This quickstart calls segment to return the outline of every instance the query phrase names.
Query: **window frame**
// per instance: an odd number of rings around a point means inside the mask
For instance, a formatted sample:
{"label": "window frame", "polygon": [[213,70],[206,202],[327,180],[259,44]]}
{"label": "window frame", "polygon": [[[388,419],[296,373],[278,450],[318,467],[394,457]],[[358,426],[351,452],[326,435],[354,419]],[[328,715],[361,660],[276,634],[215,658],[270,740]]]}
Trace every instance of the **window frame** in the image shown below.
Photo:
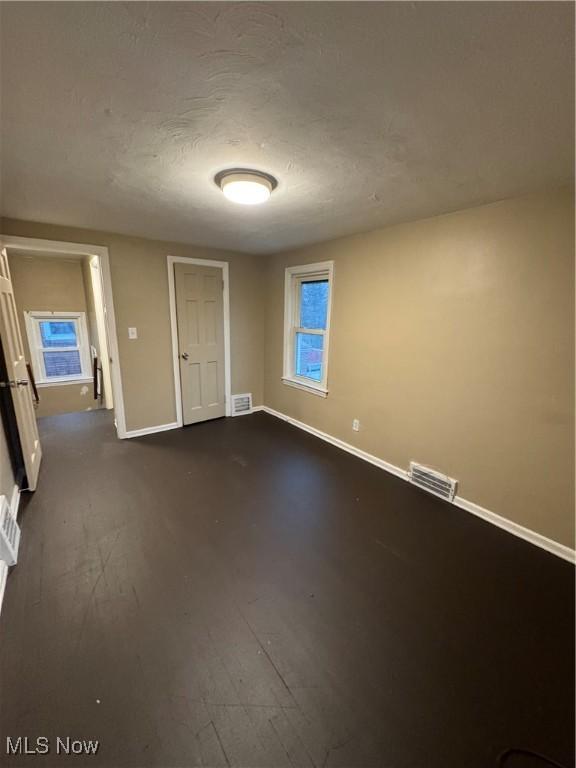
{"label": "window frame", "polygon": [[[332,302],[334,279],[334,261],[326,261],[310,264],[287,267],[285,271],[284,355],[282,382],[287,385],[301,389],[325,398],[328,394],[328,373],[330,334]],[[320,280],[328,280],[328,300],[326,324],[326,329],[309,329],[300,327],[299,323],[300,315],[300,286],[306,282],[313,282]],[[322,379],[318,382],[310,378],[297,375],[295,356],[297,333],[301,333],[321,335],[324,339],[323,352]]]}
{"label": "window frame", "polygon": [[[30,311],[25,311],[24,315],[32,368],[37,386],[42,387],[79,383],[88,383],[92,381],[91,360],[90,346],[85,312]],[[43,346],[40,328],[40,322],[47,320],[62,320],[68,322],[72,320],[76,324],[77,347],[48,348]],[[50,377],[46,375],[43,351],[70,351],[78,350],[80,358],[81,373],[68,376]]]}

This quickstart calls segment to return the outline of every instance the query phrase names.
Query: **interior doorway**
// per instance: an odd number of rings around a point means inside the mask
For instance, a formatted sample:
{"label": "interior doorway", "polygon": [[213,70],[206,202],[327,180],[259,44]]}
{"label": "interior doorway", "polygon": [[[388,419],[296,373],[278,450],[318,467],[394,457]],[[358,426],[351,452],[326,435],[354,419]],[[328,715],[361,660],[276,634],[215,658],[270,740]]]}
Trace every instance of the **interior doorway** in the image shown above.
{"label": "interior doorway", "polygon": [[102,409],[113,410],[118,437],[123,438],[126,433],[114,313],[107,247],[7,236],[0,236],[0,241],[6,254],[16,298],[18,325],[28,366],[28,377],[35,396],[37,416]]}
{"label": "interior doorway", "polygon": [[230,415],[230,344],[228,262],[168,256],[169,293],[172,335],[177,423],[181,426]]}

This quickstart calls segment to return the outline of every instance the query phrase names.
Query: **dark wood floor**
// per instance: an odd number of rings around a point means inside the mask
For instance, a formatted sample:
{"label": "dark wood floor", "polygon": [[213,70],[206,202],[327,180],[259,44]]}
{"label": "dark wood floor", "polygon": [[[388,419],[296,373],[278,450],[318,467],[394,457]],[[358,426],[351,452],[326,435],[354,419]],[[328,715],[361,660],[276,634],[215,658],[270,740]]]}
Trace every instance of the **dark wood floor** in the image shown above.
{"label": "dark wood floor", "polygon": [[[248,768],[491,768],[505,747],[529,747],[573,767],[574,697],[574,572],[568,564],[264,413],[218,421],[129,441],[117,441],[107,413],[56,416],[41,423],[45,456],[39,489],[24,507],[21,562],[10,574],[0,625],[0,753],[6,765],[163,766],[244,766]],[[5,757],[5,736],[97,738],[101,745],[96,757]],[[543,765],[518,759],[506,768]]]}

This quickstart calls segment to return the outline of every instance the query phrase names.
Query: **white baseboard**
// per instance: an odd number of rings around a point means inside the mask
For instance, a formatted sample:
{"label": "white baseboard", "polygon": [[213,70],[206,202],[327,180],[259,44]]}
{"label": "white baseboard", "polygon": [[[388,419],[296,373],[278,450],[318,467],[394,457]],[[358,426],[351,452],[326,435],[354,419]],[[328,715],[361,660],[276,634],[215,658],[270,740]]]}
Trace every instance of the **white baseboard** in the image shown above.
{"label": "white baseboard", "polygon": [[172,423],[166,424],[136,430],[132,430],[126,431],[124,437],[128,439],[142,436],[159,432],[161,432],[179,428],[180,426],[177,421]]}
{"label": "white baseboard", "polygon": [[[573,549],[552,540],[515,522],[511,521],[464,498],[457,495],[452,503],[462,509],[481,518],[494,525],[571,563],[576,563],[576,553]],[[260,410],[289,423],[315,436],[404,480],[409,481],[408,472],[352,445],[273,409],[266,406],[258,406],[254,411]]]}
{"label": "white baseboard", "polygon": [[536,532],[484,508],[477,504],[459,496],[456,496],[453,503],[460,508],[485,520],[502,529],[571,563],[576,563],[576,552],[572,549]]}
{"label": "white baseboard", "polygon": [[262,406],[263,411],[270,414],[318,437],[323,440],[332,444],[362,459],[403,479],[409,478],[407,472],[383,460],[356,447],[293,418],[272,409],[267,406]]}

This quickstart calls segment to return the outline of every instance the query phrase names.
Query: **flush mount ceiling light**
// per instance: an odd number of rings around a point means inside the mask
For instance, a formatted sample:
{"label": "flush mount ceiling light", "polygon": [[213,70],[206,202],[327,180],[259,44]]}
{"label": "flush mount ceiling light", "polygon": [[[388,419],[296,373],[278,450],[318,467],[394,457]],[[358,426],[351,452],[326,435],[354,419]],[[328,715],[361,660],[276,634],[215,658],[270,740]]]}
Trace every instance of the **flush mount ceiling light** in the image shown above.
{"label": "flush mount ceiling light", "polygon": [[278,183],[274,177],[264,172],[249,169],[235,168],[219,172],[215,177],[215,182],[229,201],[245,205],[257,205],[267,201]]}

